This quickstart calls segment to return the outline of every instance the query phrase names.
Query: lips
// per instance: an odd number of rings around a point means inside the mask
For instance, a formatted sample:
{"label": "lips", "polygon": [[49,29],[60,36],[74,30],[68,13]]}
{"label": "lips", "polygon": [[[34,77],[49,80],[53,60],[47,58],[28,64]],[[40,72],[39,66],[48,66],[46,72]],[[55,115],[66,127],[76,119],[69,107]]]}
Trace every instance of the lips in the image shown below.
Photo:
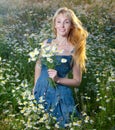
{"label": "lips", "polygon": [[65,29],[59,29],[59,31],[64,32],[65,32]]}

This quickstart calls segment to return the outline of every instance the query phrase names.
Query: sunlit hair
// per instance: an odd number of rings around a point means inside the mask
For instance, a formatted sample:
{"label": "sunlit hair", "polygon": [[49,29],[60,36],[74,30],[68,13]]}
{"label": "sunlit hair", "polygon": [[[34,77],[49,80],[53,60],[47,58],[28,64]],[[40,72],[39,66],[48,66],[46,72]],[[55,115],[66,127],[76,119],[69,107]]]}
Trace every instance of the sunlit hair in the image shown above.
{"label": "sunlit hair", "polygon": [[73,56],[74,61],[80,66],[81,70],[85,70],[85,66],[86,54],[86,39],[88,35],[88,33],[83,27],[81,21],[80,21],[72,10],[65,7],[61,8],[59,8],[56,12],[53,18],[53,29],[56,36],[57,34],[55,27],[55,23],[56,19],[59,14],[62,14],[69,18],[71,22],[72,28],[71,28],[69,33],[68,36],[68,41],[74,46],[75,50]]}

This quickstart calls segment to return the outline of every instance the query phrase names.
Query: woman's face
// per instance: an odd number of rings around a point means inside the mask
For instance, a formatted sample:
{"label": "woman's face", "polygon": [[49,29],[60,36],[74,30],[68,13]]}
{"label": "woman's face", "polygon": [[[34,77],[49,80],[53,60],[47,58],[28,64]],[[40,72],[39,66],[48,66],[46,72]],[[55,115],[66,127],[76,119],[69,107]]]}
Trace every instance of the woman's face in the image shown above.
{"label": "woman's face", "polygon": [[55,23],[55,27],[57,34],[58,35],[62,36],[67,37],[69,32],[70,32],[71,26],[71,21],[70,20],[67,16],[63,14],[59,14],[56,18]]}

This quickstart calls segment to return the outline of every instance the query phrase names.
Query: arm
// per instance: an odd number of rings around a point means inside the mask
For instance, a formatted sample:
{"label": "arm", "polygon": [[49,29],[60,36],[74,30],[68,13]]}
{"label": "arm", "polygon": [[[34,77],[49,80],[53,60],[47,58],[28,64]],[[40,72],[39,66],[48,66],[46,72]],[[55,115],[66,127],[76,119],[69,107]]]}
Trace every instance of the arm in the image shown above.
{"label": "arm", "polygon": [[36,62],[35,69],[34,82],[34,87],[36,83],[38,78],[39,78],[41,71],[41,62],[39,60]]}
{"label": "arm", "polygon": [[73,75],[73,78],[72,79],[66,78],[61,78],[57,76],[57,71],[52,69],[49,69],[48,72],[50,77],[56,82],[60,84],[63,84],[64,85],[76,87],[80,85],[82,77],[82,73],[81,73],[79,65],[75,64],[74,63],[72,71]]}
{"label": "arm", "polygon": [[[34,81],[34,87],[36,83],[38,78],[39,78],[41,71],[41,62],[39,59],[36,63],[35,68]],[[43,40],[43,45],[46,45],[47,41],[46,39],[44,42]],[[41,55],[42,49],[41,47],[41,51],[39,57],[40,60],[40,58],[42,54]]]}

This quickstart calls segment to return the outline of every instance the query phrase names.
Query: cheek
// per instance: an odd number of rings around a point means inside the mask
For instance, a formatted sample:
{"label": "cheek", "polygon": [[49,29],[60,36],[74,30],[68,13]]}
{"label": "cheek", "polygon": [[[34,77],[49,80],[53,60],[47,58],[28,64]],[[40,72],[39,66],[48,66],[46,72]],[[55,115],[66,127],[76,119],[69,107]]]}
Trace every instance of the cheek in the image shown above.
{"label": "cheek", "polygon": [[68,27],[67,28],[68,32],[70,32],[71,28],[70,26]]}
{"label": "cheek", "polygon": [[55,28],[58,28],[59,26],[59,24],[55,24]]}

